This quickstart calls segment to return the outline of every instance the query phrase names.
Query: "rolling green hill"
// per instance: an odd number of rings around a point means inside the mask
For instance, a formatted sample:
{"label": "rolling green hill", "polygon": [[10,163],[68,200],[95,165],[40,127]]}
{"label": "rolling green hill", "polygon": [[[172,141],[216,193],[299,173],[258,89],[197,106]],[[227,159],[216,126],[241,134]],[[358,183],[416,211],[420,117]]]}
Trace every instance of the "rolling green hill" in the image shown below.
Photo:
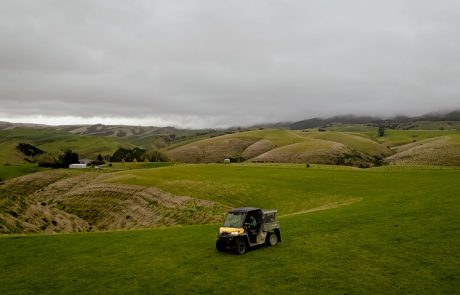
{"label": "rolling green hill", "polygon": [[[50,153],[56,155],[69,148],[79,153],[80,158],[94,159],[98,154],[111,155],[119,146],[126,147],[159,148],[177,162],[192,163],[217,163],[229,158],[233,161],[299,163],[346,165],[361,167],[369,167],[386,163],[393,165],[443,165],[454,166],[459,165],[460,150],[457,145],[457,138],[460,132],[456,130],[404,130],[386,129],[384,136],[378,137],[376,128],[361,124],[328,127],[328,131],[306,130],[300,131],[277,128],[232,131],[198,130],[180,130],[172,128],[165,128],[97,125],[91,126],[31,127],[23,126],[14,128],[10,126],[0,131],[0,164],[15,164],[26,163],[25,156],[15,148],[20,142],[32,144]],[[118,132],[124,132],[122,137],[117,136]],[[427,121],[424,126],[430,126]]]}
{"label": "rolling green hill", "polygon": [[[56,235],[0,236],[0,290],[1,294],[60,293],[86,294],[91,293],[107,293],[218,294],[242,291],[252,294],[455,294],[460,291],[460,220],[460,192],[460,169],[389,167],[362,169],[312,165],[309,169],[302,165],[256,164],[209,165],[181,165],[160,168],[135,170],[104,174],[99,185],[128,186],[148,188],[154,186],[173,195],[185,195],[232,206],[249,205],[279,209],[283,242],[274,247],[257,249],[242,256],[216,252],[214,244],[219,224],[167,228],[151,230]],[[49,188],[40,193],[51,193]]]}
{"label": "rolling green hill", "polygon": [[73,134],[109,137],[124,141],[145,149],[153,149],[168,148],[169,146],[174,144],[178,146],[183,142],[192,142],[196,140],[207,138],[213,135],[222,134],[223,132],[211,129],[192,130],[182,129],[178,129],[171,127],[130,126],[120,125],[107,125],[98,124],[94,125],[70,126],[62,126],[58,127],[58,130],[64,130]]}
{"label": "rolling green hill", "polygon": [[376,132],[369,132],[371,131],[365,133],[368,137],[377,141],[385,145],[390,147],[394,147],[419,141],[432,138],[439,137],[451,134],[460,134],[460,131],[442,130],[385,130],[385,135],[382,137],[377,137]]}
{"label": "rolling green hill", "polygon": [[420,165],[426,164],[450,166],[460,166],[460,134],[451,134],[449,135],[436,137],[415,142],[397,147],[398,152],[394,155],[386,159],[387,163],[398,165]]}
{"label": "rolling green hill", "polygon": [[193,163],[212,162],[221,162],[226,158],[240,158],[244,156],[248,157],[252,157],[274,148],[302,141],[302,139],[283,129],[268,129],[264,130],[257,130],[238,132],[198,141],[185,145],[169,151],[169,153],[176,161]]}
{"label": "rolling green hill", "polygon": [[[348,132],[331,131],[319,132],[315,130],[303,131],[292,131],[284,129],[270,129],[239,132],[193,142],[170,150],[169,155],[178,162],[195,163],[205,163],[222,162],[226,157],[238,161],[263,162],[334,164],[367,167],[384,163],[395,165],[443,165],[454,166],[459,165],[460,150],[456,144],[459,131],[445,130],[386,130],[384,137],[378,137],[375,128],[372,132],[368,130]],[[418,148],[398,155],[402,151],[399,147],[417,142]],[[435,147],[426,139],[437,139],[439,144]],[[411,159],[407,161],[400,161],[399,158]]]}
{"label": "rolling green hill", "polygon": [[15,129],[0,130],[0,165],[5,163],[14,164],[26,163],[25,156],[16,149],[17,143],[30,143],[51,154],[57,155],[67,149],[71,149],[79,154],[80,158],[84,158],[95,159],[98,154],[107,155],[112,155],[120,146],[129,147],[133,146],[128,143],[119,141],[113,138],[107,137],[84,136],[78,135],[63,131],[58,131],[52,128],[13,128]]}
{"label": "rolling green hill", "polygon": [[[302,157],[300,154],[304,152],[308,153],[312,150],[313,152],[320,151],[319,158],[324,154],[328,154],[330,149],[335,144],[323,141],[307,139],[300,134],[284,129],[266,129],[262,130],[257,130],[238,132],[209,139],[194,142],[170,151],[169,153],[174,160],[181,162],[197,163],[204,162],[222,162],[225,158],[229,158],[253,161],[274,162],[304,162],[308,156]],[[318,163],[330,163],[326,155],[324,161],[320,160]],[[335,150],[330,152],[334,154]]]}
{"label": "rolling green hill", "polygon": [[351,152],[351,149],[342,144],[325,140],[311,138],[307,138],[301,142],[288,145],[268,151],[250,160],[256,162],[297,163],[308,163],[331,164],[336,164],[337,158],[343,155]]}
{"label": "rolling green hill", "polygon": [[349,147],[350,148],[367,154],[373,156],[385,157],[395,153],[385,145],[368,138],[364,135],[359,133],[337,132],[330,131],[332,132],[328,132],[298,133],[303,135],[303,136],[330,141],[333,142],[337,142]]}
{"label": "rolling green hill", "polygon": [[32,144],[48,152],[56,155],[69,148],[79,153],[80,158],[94,159],[98,154],[107,155],[112,155],[114,151],[120,147],[128,148],[139,147],[149,150],[164,149],[182,146],[182,145],[214,136],[224,134],[224,132],[210,129],[196,130],[185,130],[168,127],[114,126],[107,126],[99,124],[93,125],[58,126],[46,126],[30,124],[22,124],[0,123],[0,164],[15,164],[26,163],[25,157],[21,152],[16,149],[17,143],[27,143]]}

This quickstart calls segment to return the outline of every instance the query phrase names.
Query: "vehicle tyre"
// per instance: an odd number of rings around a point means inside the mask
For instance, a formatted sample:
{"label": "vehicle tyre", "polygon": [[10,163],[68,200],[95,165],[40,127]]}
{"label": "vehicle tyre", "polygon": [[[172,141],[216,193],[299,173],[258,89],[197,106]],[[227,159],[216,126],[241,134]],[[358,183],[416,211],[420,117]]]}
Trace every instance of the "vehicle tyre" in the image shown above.
{"label": "vehicle tyre", "polygon": [[277,244],[278,240],[278,238],[276,234],[274,233],[269,233],[268,238],[267,236],[267,241],[266,241],[268,246],[275,246]]}
{"label": "vehicle tyre", "polygon": [[225,246],[223,242],[219,239],[216,242],[216,247],[217,251],[221,252],[225,250]]}
{"label": "vehicle tyre", "polygon": [[241,239],[237,239],[235,243],[235,247],[234,249],[236,254],[242,255],[246,253],[247,249],[247,245],[245,241]]}

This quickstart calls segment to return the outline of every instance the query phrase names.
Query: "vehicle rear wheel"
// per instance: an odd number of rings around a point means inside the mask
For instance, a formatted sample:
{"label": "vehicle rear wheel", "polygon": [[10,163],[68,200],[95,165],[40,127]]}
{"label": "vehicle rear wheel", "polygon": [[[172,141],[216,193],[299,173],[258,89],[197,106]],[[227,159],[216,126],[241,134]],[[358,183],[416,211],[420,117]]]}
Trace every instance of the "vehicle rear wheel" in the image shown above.
{"label": "vehicle rear wheel", "polygon": [[277,244],[278,240],[278,238],[276,234],[274,233],[269,233],[269,236],[267,238],[267,245],[271,246],[275,246]]}
{"label": "vehicle rear wheel", "polygon": [[245,241],[240,239],[238,239],[235,243],[235,249],[234,249],[236,253],[237,254],[241,255],[245,254],[245,253],[247,249],[247,245]]}

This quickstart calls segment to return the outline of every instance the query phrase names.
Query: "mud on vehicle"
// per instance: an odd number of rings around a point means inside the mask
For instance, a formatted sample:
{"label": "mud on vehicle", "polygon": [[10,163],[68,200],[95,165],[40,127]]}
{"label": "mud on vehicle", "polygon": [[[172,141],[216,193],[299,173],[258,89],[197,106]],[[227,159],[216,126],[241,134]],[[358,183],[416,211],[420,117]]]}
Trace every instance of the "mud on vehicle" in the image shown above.
{"label": "mud on vehicle", "polygon": [[248,207],[236,208],[229,211],[226,216],[223,227],[220,228],[216,244],[216,249],[219,251],[233,250],[237,254],[243,254],[251,247],[262,245],[274,246],[281,241],[280,226],[276,219],[277,210],[263,210],[258,208]]}

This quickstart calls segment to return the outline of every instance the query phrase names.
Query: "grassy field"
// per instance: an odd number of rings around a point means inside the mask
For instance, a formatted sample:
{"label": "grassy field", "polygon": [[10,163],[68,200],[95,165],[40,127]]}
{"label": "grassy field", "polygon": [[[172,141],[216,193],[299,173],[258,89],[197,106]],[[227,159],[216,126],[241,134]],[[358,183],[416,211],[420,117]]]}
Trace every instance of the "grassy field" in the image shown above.
{"label": "grassy field", "polygon": [[[241,256],[216,252],[214,245],[218,225],[187,226],[152,230],[53,235],[11,236],[0,237],[0,294],[65,293],[115,293],[188,294],[203,293],[218,294],[234,292],[257,294],[452,294],[460,292],[460,199],[460,169],[410,168],[387,167],[366,170],[321,166],[281,165],[178,165],[170,167],[115,172],[110,181],[143,185],[153,185],[170,192],[219,201],[233,206],[248,205],[280,209],[283,242],[275,247],[258,249]],[[306,213],[301,211],[318,208],[323,210]]]}
{"label": "grassy field", "polygon": [[179,165],[156,169],[143,169],[128,171],[123,171],[112,174],[104,181],[138,185],[154,186],[177,195],[187,195],[197,198],[217,201],[230,206],[261,206],[267,208],[276,208],[283,214],[297,212],[337,202],[344,203],[363,199],[372,198],[375,194],[398,195],[404,192],[417,191],[424,187],[430,187],[438,182],[430,178],[440,179],[446,174],[452,183],[460,173],[459,169],[434,170],[430,168],[409,168],[387,167],[366,170],[349,167],[339,167],[323,165],[312,165],[307,169],[305,165],[291,164],[234,164],[230,165],[214,164],[196,165]]}
{"label": "grassy field", "polygon": [[392,147],[407,144],[414,142],[446,135],[453,134],[460,134],[460,132],[456,131],[436,130],[385,130],[385,135],[382,137],[377,137],[376,132],[370,132],[364,133],[369,137],[386,145]]}
{"label": "grassy field", "polygon": [[357,133],[339,132],[317,132],[309,133],[301,132],[304,136],[336,142],[341,143],[353,149],[375,156],[386,156],[390,155],[394,152],[384,145],[363,136],[363,134]]}
{"label": "grassy field", "polygon": [[37,167],[37,164],[22,164],[20,165],[0,165],[0,179],[2,180],[6,180],[10,179],[24,175],[35,172],[40,171],[46,170],[47,169]]}

